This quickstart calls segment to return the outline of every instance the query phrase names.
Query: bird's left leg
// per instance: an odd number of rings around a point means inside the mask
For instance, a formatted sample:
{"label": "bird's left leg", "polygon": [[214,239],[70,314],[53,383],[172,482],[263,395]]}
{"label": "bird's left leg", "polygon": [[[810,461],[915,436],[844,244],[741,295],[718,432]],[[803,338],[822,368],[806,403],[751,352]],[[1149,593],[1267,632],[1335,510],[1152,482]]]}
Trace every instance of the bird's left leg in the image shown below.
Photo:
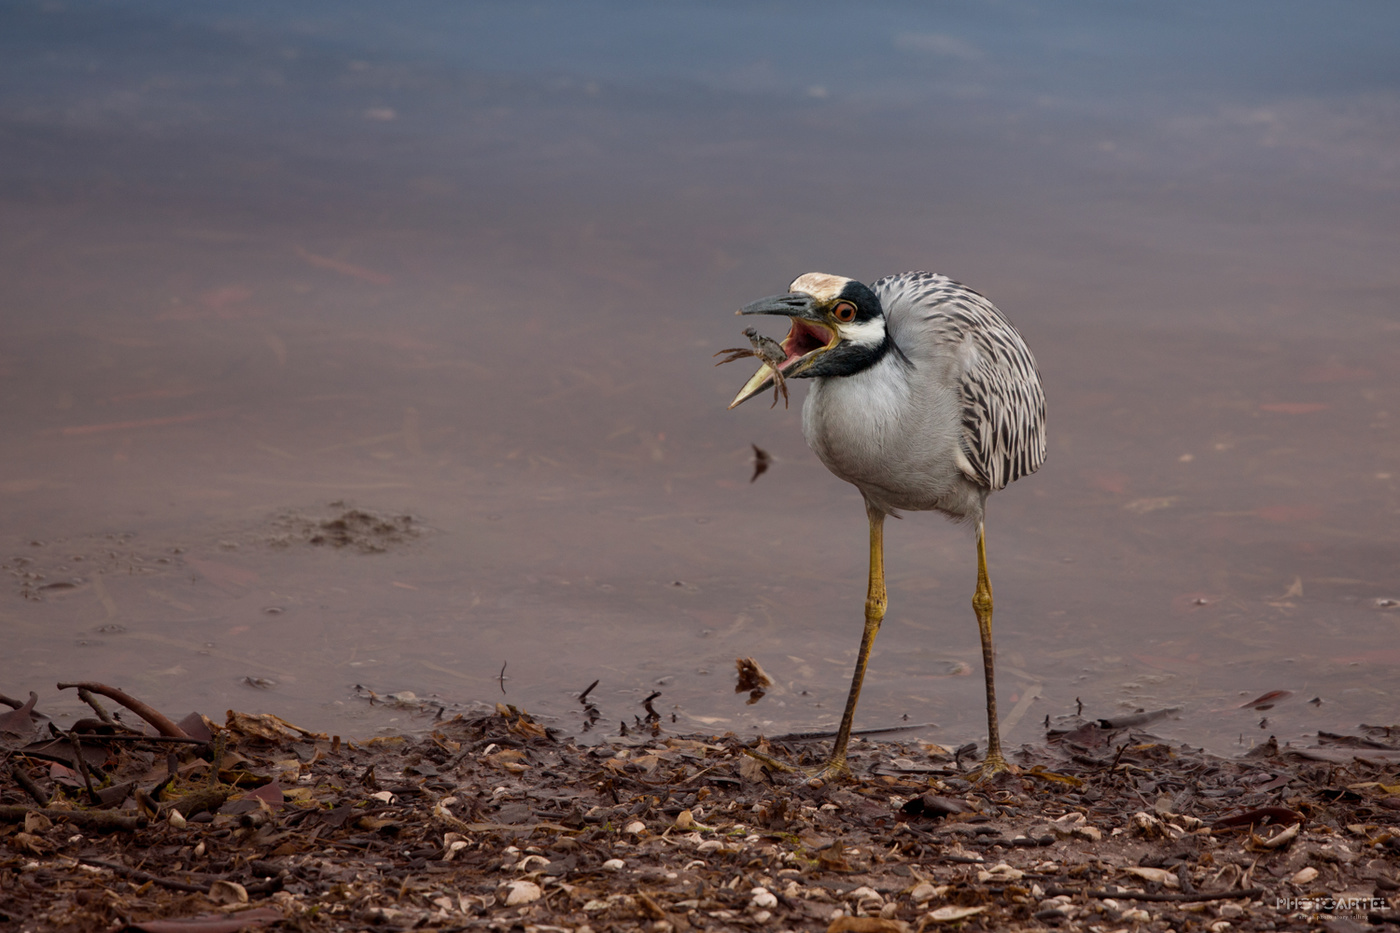
{"label": "bird's left leg", "polygon": [[847,750],[855,712],[873,643],[878,633],[887,608],[887,598],[884,574],[883,547],[883,530],[885,514],[867,504],[870,535],[870,554],[869,577],[863,633],[847,701],[830,760],[821,773],[823,777],[848,775]]}
{"label": "bird's left leg", "polygon": [[983,524],[979,520],[977,544],[978,568],[978,583],[972,602],[978,621],[984,665],[988,727],[988,742],[986,755],[979,769],[979,780],[988,778],[998,773],[1011,770],[1002,753],[999,735],[994,678],[994,652],[992,628],[993,597],[986,564],[985,540]]}
{"label": "bird's left leg", "polygon": [[858,702],[872,647],[886,611],[887,599],[884,575],[883,546],[883,530],[885,513],[867,505],[870,537],[870,557],[869,578],[863,632],[851,683],[841,722],[837,732],[831,756],[826,765],[814,770],[793,768],[764,755],[745,749],[746,754],[778,770],[806,772],[809,776],[821,779],[845,778],[851,776],[847,758],[847,749],[852,730],[855,710]]}

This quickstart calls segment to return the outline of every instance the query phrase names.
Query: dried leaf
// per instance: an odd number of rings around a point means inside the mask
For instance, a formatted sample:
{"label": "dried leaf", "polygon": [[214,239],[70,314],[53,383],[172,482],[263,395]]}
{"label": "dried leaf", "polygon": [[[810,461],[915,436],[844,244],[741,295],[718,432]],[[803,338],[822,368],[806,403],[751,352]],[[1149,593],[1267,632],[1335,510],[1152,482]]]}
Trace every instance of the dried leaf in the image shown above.
{"label": "dried leaf", "polygon": [[1292,691],[1284,690],[1273,690],[1241,705],[1240,709],[1266,710],[1272,708],[1275,703],[1292,695]]}
{"label": "dried leaf", "polygon": [[325,733],[316,733],[293,724],[273,714],[254,715],[228,710],[225,725],[229,730],[241,735],[273,742],[278,742],[288,739],[302,738],[327,739]]}
{"label": "dried leaf", "polygon": [[1027,776],[1033,777],[1078,788],[1084,786],[1085,782],[1077,777],[1046,770],[1041,765],[1037,765],[1023,773]]}
{"label": "dried leaf", "polygon": [[767,778],[767,773],[762,762],[748,755],[741,755],[738,763],[740,778],[747,782],[761,782]]}
{"label": "dried leaf", "polygon": [[27,738],[34,734],[36,726],[31,714],[37,702],[37,693],[30,691],[28,701],[20,707],[0,715],[0,733],[7,733]]}

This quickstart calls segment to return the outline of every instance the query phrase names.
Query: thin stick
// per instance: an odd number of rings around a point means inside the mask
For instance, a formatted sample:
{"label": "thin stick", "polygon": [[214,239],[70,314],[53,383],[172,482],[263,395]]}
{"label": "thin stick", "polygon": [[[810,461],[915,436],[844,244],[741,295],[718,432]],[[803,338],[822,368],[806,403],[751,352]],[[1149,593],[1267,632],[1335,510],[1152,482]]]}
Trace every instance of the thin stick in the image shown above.
{"label": "thin stick", "polygon": [[[861,737],[895,733],[920,729],[936,727],[936,723],[929,722],[896,726],[864,729],[851,731],[850,735]],[[798,741],[808,741],[834,738],[838,733],[834,731],[812,731],[789,733],[771,737],[770,741],[775,742]]]}
{"label": "thin stick", "polygon": [[152,883],[175,890],[191,893],[209,894],[210,885],[189,884],[164,878],[141,870],[129,868],[121,864],[102,860],[84,857],[79,857],[78,861],[84,864],[108,869],[119,875],[136,881]]}
{"label": "thin stick", "polygon": [[65,821],[84,828],[96,830],[135,830],[142,825],[143,819],[134,813],[105,810],[69,810],[49,808],[32,808],[6,805],[0,807],[0,823],[22,822],[29,813],[37,813],[56,821]]}
{"label": "thin stick", "polygon": [[110,698],[138,715],[155,728],[161,735],[182,738],[190,737],[166,716],[147,704],[118,689],[103,684],[90,682],[56,684],[58,689],[69,689],[73,688],[84,689]]}
{"label": "thin stick", "polygon": [[83,753],[83,747],[80,741],[73,732],[63,733],[69,741],[74,751],[75,761],[77,768],[84,780],[89,800],[93,805],[100,805],[102,801],[94,787],[91,775]]}
{"label": "thin stick", "polygon": [[[10,697],[0,692],[0,702],[14,709],[19,709],[26,705],[26,701],[21,701]],[[37,701],[37,694],[31,691],[31,696]]]}
{"label": "thin stick", "polygon": [[104,734],[75,734],[78,739],[91,742],[143,742],[204,745],[208,744],[205,740],[191,737],[158,736],[123,734],[108,735]]}
{"label": "thin stick", "polygon": [[46,807],[50,801],[24,767],[18,764],[13,764],[9,770],[15,780],[30,796],[40,807]]}
{"label": "thin stick", "polygon": [[80,687],[78,691],[79,697],[92,708],[100,720],[107,725],[116,725],[112,717],[96,698],[91,691],[84,687]]}

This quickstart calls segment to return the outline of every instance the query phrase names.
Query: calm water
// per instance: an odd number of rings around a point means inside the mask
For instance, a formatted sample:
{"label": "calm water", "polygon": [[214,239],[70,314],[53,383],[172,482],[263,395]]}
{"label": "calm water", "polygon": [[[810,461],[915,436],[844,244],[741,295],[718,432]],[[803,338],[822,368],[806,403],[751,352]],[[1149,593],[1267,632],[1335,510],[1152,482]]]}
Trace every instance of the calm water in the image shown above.
{"label": "calm water", "polygon": [[[1183,4],[1168,8],[1088,2],[1045,8],[1014,3],[838,5],[418,4],[405,11],[376,4],[0,4],[0,564],[0,693],[38,692],[51,715],[80,712],[54,682],[91,679],[119,685],[172,712],[272,711],[308,727],[359,736],[428,722],[426,716],[365,703],[355,685],[465,706],[506,700],[575,731],[588,684],[607,733],[654,704],[682,730],[787,732],[835,724],[859,635],[867,542],[860,499],[804,449],[798,411],[753,402],[725,412],[748,368],[713,368],[710,354],[743,341],[731,310],[815,269],[864,278],[920,267],[950,274],[992,297],[1017,324],[1039,358],[1050,402],[1051,457],[1040,473],[993,497],[987,518],[1004,712],[1011,744],[1037,739],[1046,717],[1181,707],[1159,732],[1224,751],[1400,718],[1400,335],[1400,9],[1389,5]],[[983,738],[972,538],[934,516],[914,514],[886,531],[891,604],[856,724],[932,723],[916,734],[949,745]],[[427,533],[373,556],[285,540],[297,517],[332,515],[335,502],[414,518]],[[779,683],[755,706],[732,692],[734,658],[753,655]],[[773,468],[750,484],[751,443],[772,452]],[[1273,689],[1292,694],[1266,713],[1238,707]]]}

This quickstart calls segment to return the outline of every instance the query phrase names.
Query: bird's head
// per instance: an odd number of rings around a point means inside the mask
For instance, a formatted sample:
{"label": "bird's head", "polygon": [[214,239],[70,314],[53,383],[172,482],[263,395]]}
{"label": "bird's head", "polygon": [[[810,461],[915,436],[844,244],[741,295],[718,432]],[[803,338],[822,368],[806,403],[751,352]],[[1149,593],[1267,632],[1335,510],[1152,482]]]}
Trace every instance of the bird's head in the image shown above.
{"label": "bird's head", "polygon": [[[850,375],[869,366],[883,354],[888,343],[882,306],[874,292],[864,284],[848,278],[821,273],[806,273],[792,282],[787,293],[762,299],[744,307],[736,313],[743,315],[761,314],[786,316],[792,319],[790,330],[781,345],[787,356],[777,367],[785,379]],[[733,408],[773,385],[774,371],[765,363],[738,393],[729,408]]]}

